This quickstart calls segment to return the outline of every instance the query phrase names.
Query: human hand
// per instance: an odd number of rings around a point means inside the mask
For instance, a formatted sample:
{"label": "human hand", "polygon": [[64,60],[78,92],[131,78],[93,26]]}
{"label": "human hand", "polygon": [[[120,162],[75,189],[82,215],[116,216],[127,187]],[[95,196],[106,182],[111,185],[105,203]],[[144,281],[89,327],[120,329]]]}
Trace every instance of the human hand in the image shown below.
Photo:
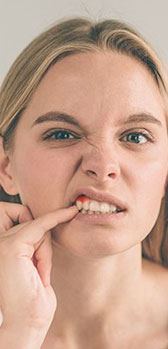
{"label": "human hand", "polygon": [[46,334],[52,321],[57,305],[57,301],[56,296],[50,282],[50,275],[52,264],[52,256],[51,235],[50,230],[59,224],[70,220],[78,213],[78,209],[74,206],[67,208],[61,208],[37,218],[33,219],[32,215],[28,207],[18,204],[4,202],[0,202],[0,294],[1,309],[3,314],[4,324],[6,328],[15,328],[19,329],[21,333],[23,327],[31,327],[39,329],[46,329]]}

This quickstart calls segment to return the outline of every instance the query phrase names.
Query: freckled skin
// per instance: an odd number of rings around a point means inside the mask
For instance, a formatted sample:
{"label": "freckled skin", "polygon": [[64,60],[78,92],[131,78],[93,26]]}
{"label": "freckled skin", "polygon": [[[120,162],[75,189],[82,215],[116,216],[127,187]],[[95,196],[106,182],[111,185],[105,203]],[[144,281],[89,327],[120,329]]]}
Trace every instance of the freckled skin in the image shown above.
{"label": "freckled skin", "polygon": [[[105,226],[106,236],[98,233],[97,227],[92,228],[92,235],[89,228],[83,225],[75,220],[57,227],[57,234],[53,232],[53,237],[59,244],[75,254],[96,253],[110,254],[125,250],[143,240],[153,227],[157,217],[164,192],[164,186],[168,168],[168,143],[163,101],[159,91],[151,75],[144,66],[132,58],[115,53],[97,54],[84,54],[67,57],[53,66],[42,79],[19,123],[16,134],[16,150],[11,159],[12,171],[23,203],[29,206],[34,217],[61,207],[67,206],[74,191],[82,186],[90,186],[103,191],[108,191],[128,203],[129,213],[120,227]],[[31,128],[33,122],[39,115],[52,110],[61,110],[76,116],[79,122],[83,125],[82,130],[64,123],[60,124],[54,122]],[[140,146],[126,142],[120,140],[121,134],[131,128],[136,129],[146,129],[152,132],[156,142]],[[120,120],[140,111],[145,111],[155,115],[162,123],[162,128],[147,124],[122,126]],[[57,127],[69,129],[81,137],[77,140],[49,141],[41,141],[42,133]],[[90,244],[91,235],[95,245]],[[89,251],[92,245],[93,251]]]}

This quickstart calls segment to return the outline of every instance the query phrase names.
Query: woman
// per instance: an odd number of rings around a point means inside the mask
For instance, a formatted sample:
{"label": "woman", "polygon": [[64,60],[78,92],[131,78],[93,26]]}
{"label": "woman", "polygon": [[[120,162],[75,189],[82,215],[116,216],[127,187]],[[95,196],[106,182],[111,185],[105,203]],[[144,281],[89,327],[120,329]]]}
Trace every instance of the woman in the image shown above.
{"label": "woman", "polygon": [[168,166],[168,148],[167,125],[168,98],[166,74],[162,64],[154,51],[141,36],[126,24],[113,20],[103,20],[96,23],[86,18],[72,18],[60,22],[39,36],[25,49],[14,63],[2,85],[0,99],[1,118],[0,123],[1,136],[0,177],[2,189],[9,197],[2,196],[1,209],[0,268],[0,291],[3,322],[1,326],[0,341],[2,348],[18,348],[18,335],[22,333],[19,348],[81,348],[139,348],[166,349],[168,345],[168,292],[166,202]]}

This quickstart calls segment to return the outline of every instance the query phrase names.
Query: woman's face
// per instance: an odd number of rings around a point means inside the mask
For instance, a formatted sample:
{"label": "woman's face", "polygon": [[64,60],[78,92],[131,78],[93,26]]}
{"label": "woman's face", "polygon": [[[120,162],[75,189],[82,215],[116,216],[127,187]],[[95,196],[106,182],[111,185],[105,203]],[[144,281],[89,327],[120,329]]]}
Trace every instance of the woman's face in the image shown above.
{"label": "woman's face", "polygon": [[[109,52],[79,54],[67,57],[52,66],[41,81],[18,125],[16,134],[15,149],[11,162],[13,176],[23,203],[29,207],[34,217],[69,205],[75,191],[82,187],[89,187],[110,193],[127,203],[128,211],[124,218],[107,225],[91,225],[78,220],[74,220],[58,225],[52,232],[53,239],[61,246],[77,255],[94,256],[111,255],[125,250],[139,243],[148,235],[155,223],[158,216],[165,185],[168,168],[168,141],[163,102],[155,82],[145,67],[138,61],[125,55]],[[80,127],[68,123],[64,121],[46,121],[42,123],[35,123],[38,117],[54,111],[71,115],[76,119]],[[144,113],[152,115],[159,121],[155,122],[143,117]],[[52,135],[46,139],[49,130]],[[61,133],[56,131],[61,129],[65,130]]]}

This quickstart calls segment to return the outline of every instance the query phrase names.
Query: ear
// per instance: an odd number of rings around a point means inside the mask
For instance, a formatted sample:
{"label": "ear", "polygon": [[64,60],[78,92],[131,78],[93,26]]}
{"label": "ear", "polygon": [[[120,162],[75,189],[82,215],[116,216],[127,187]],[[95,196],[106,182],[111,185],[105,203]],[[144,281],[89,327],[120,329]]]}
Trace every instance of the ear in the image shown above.
{"label": "ear", "polygon": [[12,172],[11,163],[9,158],[7,154],[5,153],[3,145],[3,139],[1,135],[0,138],[0,184],[3,188],[6,193],[10,195],[16,195],[18,194],[18,190],[13,177]]}

